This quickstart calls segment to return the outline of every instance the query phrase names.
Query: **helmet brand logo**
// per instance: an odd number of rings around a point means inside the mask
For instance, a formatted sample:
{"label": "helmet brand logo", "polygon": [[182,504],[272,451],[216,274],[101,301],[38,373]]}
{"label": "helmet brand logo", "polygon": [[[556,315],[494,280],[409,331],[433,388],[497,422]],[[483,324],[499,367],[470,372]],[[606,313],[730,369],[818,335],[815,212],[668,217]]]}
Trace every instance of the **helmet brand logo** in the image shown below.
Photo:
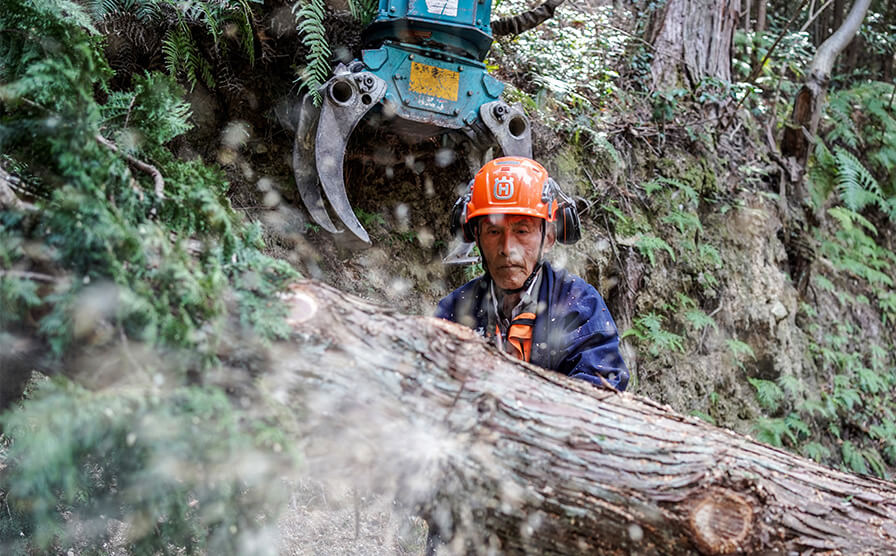
{"label": "helmet brand logo", "polygon": [[499,176],[495,178],[493,195],[496,200],[506,200],[512,198],[514,194],[514,181],[512,176]]}

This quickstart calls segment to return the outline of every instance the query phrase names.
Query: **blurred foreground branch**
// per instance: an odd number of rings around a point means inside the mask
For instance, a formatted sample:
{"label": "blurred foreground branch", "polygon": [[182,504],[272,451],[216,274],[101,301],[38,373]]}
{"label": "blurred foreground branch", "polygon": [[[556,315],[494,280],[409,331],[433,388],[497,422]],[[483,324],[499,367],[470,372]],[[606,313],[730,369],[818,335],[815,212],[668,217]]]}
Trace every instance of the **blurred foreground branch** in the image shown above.
{"label": "blurred foreground branch", "polygon": [[273,372],[266,379],[273,390],[286,388],[299,398],[309,418],[308,462],[323,475],[340,478],[358,486],[385,490],[429,514],[452,553],[519,552],[533,553],[660,552],[668,554],[827,550],[849,553],[886,553],[896,547],[896,484],[836,471],[676,412],[644,398],[602,389],[515,360],[494,351],[468,328],[427,317],[409,317],[314,282],[301,282],[283,299],[289,306],[293,341],[273,346]]}

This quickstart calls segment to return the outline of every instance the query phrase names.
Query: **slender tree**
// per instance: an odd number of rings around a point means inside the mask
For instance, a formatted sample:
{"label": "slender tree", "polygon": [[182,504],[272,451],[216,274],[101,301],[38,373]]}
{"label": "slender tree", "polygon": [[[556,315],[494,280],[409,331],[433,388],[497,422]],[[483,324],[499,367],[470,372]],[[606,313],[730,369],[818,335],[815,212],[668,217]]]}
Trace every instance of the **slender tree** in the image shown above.
{"label": "slender tree", "polygon": [[782,155],[788,160],[790,179],[797,184],[801,184],[810,152],[809,146],[814,139],[824,105],[832,68],[838,56],[855,37],[872,0],[856,0],[842,24],[818,49],[806,73],[807,78],[796,97],[791,117],[785,129],[781,144]]}

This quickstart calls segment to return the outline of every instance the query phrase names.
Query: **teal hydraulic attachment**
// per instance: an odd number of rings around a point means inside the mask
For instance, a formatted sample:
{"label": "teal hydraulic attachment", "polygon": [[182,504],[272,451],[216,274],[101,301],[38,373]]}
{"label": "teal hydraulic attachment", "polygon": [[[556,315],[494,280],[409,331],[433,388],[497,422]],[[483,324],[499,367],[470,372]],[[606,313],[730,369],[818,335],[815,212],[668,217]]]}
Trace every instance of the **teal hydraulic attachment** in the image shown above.
{"label": "teal hydraulic attachment", "polygon": [[322,103],[317,108],[309,95],[279,113],[281,121],[295,133],[293,164],[296,182],[302,199],[313,219],[323,228],[331,232],[338,232],[324,205],[321,190],[340,221],[358,237],[369,243],[369,237],[351,209],[344,184],[343,161],[348,138],[359,122],[371,113],[378,113],[399,133],[421,138],[453,134],[468,142],[467,158],[474,171],[484,162],[482,158],[488,149],[497,144],[505,155],[531,156],[531,135],[529,121],[519,106],[510,106],[499,99],[505,85],[488,74],[483,61],[492,43],[490,21],[492,0],[381,0],[375,20],[364,30],[362,59],[337,66],[331,79],[321,87]]}

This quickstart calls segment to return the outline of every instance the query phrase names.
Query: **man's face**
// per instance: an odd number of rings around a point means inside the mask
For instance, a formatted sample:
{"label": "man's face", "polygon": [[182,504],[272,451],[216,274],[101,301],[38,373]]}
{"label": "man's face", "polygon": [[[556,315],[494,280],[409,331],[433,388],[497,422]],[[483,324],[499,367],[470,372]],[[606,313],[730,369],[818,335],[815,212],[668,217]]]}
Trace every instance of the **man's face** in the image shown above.
{"label": "man's face", "polygon": [[[515,215],[492,215],[481,219],[479,225],[480,247],[489,271],[497,286],[505,290],[520,288],[534,269],[539,257],[539,250],[542,239],[542,220],[536,217]],[[550,248],[553,237],[545,237],[544,252]]]}

